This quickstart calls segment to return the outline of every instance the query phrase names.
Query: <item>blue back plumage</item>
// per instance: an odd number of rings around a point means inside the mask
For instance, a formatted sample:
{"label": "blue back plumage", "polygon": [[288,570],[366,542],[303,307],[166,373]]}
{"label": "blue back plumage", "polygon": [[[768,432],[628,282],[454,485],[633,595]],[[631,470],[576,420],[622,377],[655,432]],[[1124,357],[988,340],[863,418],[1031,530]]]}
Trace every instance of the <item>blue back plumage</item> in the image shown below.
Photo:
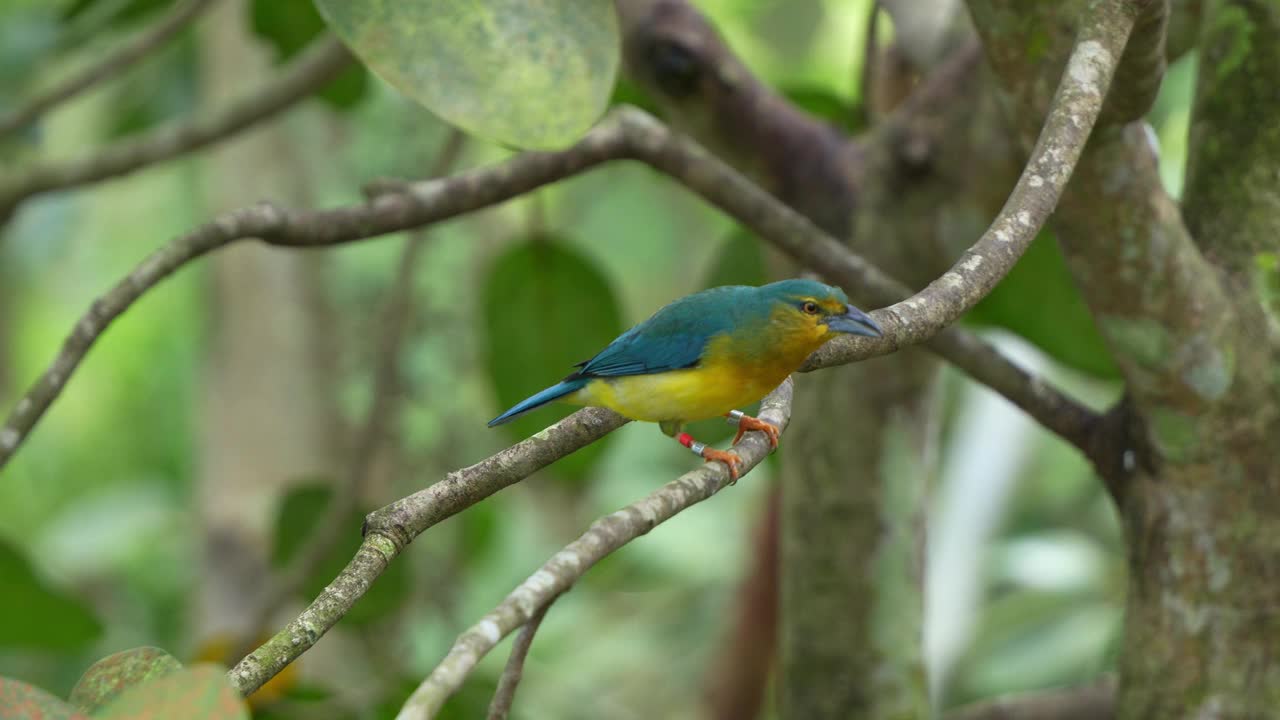
{"label": "blue back plumage", "polygon": [[716,336],[733,331],[749,332],[767,322],[776,304],[803,296],[824,296],[833,292],[844,302],[844,292],[815,281],[794,278],[761,286],[722,286],[695,293],[668,304],[648,319],[625,332],[592,358],[577,365],[579,370],[571,374],[560,383],[540,392],[516,405],[489,423],[490,427],[507,422],[542,405],[578,390],[592,379],[658,373],[696,366],[701,359],[708,343]]}

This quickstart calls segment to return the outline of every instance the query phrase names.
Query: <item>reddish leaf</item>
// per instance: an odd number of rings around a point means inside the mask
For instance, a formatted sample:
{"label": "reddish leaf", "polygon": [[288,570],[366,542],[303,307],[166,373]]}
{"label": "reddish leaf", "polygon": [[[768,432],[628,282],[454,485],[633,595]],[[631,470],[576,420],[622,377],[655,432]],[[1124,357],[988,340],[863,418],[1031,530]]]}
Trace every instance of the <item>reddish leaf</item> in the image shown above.
{"label": "reddish leaf", "polygon": [[84,673],[71,692],[69,701],[84,712],[93,713],[105,706],[130,687],[150,681],[181,669],[181,663],[161,649],[153,647],[141,647],[119,652],[97,661]]}
{"label": "reddish leaf", "polygon": [[226,681],[224,669],[214,665],[199,665],[177,671],[143,684],[130,687],[96,716],[102,720],[171,720],[178,717],[184,720],[249,720],[248,707]]}
{"label": "reddish leaf", "polygon": [[90,720],[87,716],[80,713],[70,704],[41,689],[16,680],[0,677],[0,720]]}

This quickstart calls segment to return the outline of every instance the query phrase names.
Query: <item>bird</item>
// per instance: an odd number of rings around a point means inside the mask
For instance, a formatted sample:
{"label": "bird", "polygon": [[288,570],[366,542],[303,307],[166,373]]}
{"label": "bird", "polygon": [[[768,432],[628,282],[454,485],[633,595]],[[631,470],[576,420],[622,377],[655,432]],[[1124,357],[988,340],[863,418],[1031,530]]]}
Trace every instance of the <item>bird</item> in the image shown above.
{"label": "bird", "polygon": [[590,359],[575,364],[576,371],[513,406],[487,423],[492,429],[554,401],[609,408],[632,420],[658,423],[662,431],[705,460],[725,463],[732,483],[737,481],[741,459],[734,452],[714,449],[684,433],[685,423],[722,416],[739,428],[732,444],[736,446],[747,431],[764,431],[773,449],[778,446],[779,428],[738,410],[762,399],[804,363],[808,356],[828,341],[843,334],[880,337],[883,330],[868,314],[850,305],[844,290],[809,279],[789,279],[758,286],[732,285],[709,288],[674,301],[619,336]]}

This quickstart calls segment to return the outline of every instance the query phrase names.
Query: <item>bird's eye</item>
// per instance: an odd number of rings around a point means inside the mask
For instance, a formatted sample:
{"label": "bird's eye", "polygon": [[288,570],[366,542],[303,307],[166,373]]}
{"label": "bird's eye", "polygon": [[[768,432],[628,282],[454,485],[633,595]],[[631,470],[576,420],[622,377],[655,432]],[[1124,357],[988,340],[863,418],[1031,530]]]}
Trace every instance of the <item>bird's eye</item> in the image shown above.
{"label": "bird's eye", "polygon": [[802,311],[808,314],[816,314],[819,312],[819,308],[817,304],[811,301],[803,303],[801,307]]}

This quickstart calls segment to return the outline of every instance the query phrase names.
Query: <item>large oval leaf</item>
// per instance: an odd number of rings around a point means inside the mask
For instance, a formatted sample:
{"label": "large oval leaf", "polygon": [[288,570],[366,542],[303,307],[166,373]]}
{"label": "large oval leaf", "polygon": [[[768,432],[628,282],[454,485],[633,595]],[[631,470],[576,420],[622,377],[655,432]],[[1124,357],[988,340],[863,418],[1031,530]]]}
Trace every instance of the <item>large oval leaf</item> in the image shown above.
{"label": "large oval leaf", "polygon": [[[306,546],[314,541],[317,522],[324,518],[333,496],[332,486],[329,482],[294,486],[280,503],[276,519],[272,563],[278,567],[284,567]],[[407,599],[409,588],[406,563],[390,563],[385,571],[343,618],[344,624],[363,624],[388,616]],[[308,598],[315,598],[339,574],[355,554],[362,541],[360,531],[365,515],[373,508],[355,508],[341,524],[339,537],[299,590]]]}
{"label": "large oval leaf", "polygon": [[86,607],[73,597],[49,586],[40,578],[25,557],[5,541],[0,540],[0,617],[0,647],[5,646],[60,650],[80,648],[98,637],[102,629],[100,623]]}
{"label": "large oval leaf", "polygon": [[131,687],[107,706],[103,712],[96,716],[102,720],[172,720],[179,717],[185,720],[250,720],[247,706],[227,681],[224,669],[212,664],[205,664],[171,673],[152,681]]}
{"label": "large oval leaf", "polygon": [[[599,270],[557,238],[535,238],[510,248],[491,268],[483,290],[487,355],[487,363],[502,410],[553,384],[571,372],[574,363],[591,358],[622,332],[620,314],[612,288]],[[554,402],[548,409],[541,409],[501,427],[514,439],[524,439],[577,409]],[[553,467],[561,477],[580,481],[604,449],[604,441],[595,443],[557,462]]]}
{"label": "large oval leaf", "polygon": [[88,720],[88,716],[82,714],[72,705],[41,689],[13,679],[0,677],[0,717],[4,720]]}
{"label": "large oval leaf", "polygon": [[162,649],[154,647],[140,647],[115,653],[96,662],[85,672],[70,693],[69,700],[76,707],[88,713],[93,713],[105,706],[129,688],[180,670],[183,665]]}
{"label": "large oval leaf", "polygon": [[619,59],[619,38],[613,3],[602,0],[437,0],[433,2],[400,2],[393,0],[315,0],[321,14],[368,67],[394,87],[448,121],[476,135],[523,148],[554,149],[575,141],[600,117],[610,97]]}

